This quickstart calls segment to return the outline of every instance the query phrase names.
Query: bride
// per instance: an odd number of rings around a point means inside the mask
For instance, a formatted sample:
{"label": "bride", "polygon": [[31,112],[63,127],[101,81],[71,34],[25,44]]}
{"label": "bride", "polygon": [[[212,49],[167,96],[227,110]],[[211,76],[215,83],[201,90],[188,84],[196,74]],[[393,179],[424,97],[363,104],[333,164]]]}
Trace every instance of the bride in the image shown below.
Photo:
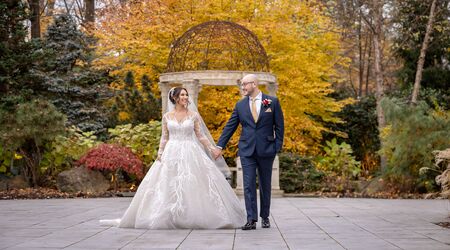
{"label": "bride", "polygon": [[238,228],[246,219],[245,210],[224,176],[223,172],[229,174],[229,170],[222,156],[215,162],[211,156],[214,152],[215,148],[214,142],[194,104],[190,102],[187,90],[181,87],[176,87],[169,90],[169,111],[162,117],[162,134],[157,159],[153,164],[141,183],[131,203],[122,218],[111,220],[100,220],[100,224],[122,227],[156,229],[176,229],[180,228],[201,229]]}

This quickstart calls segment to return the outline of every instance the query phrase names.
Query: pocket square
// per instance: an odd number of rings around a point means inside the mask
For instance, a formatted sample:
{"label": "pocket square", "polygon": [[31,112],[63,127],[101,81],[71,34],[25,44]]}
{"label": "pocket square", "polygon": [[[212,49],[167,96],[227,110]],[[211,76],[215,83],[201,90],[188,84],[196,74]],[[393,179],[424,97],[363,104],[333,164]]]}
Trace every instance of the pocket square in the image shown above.
{"label": "pocket square", "polygon": [[272,112],[271,108],[269,106],[269,108],[264,111],[266,112]]}

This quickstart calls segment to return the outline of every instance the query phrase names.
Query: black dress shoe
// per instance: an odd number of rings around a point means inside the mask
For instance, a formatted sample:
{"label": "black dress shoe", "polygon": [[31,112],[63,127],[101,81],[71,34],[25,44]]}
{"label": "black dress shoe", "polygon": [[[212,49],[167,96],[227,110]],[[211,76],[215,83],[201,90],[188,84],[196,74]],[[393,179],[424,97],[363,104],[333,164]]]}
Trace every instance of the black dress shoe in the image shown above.
{"label": "black dress shoe", "polygon": [[270,228],[270,223],[269,218],[263,218],[261,224],[262,228]]}
{"label": "black dress shoe", "polygon": [[248,222],[243,226],[240,228],[243,230],[252,230],[256,229],[256,221],[250,221],[252,222]]}

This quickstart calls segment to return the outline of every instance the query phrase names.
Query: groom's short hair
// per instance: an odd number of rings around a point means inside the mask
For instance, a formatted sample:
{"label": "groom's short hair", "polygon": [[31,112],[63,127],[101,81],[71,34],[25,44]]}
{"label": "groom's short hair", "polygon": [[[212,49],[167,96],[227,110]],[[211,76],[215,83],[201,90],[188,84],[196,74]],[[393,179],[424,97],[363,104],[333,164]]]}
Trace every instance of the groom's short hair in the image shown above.
{"label": "groom's short hair", "polygon": [[242,79],[241,82],[249,82],[254,81],[257,85],[259,81],[258,80],[257,76],[254,74],[249,74],[245,75]]}

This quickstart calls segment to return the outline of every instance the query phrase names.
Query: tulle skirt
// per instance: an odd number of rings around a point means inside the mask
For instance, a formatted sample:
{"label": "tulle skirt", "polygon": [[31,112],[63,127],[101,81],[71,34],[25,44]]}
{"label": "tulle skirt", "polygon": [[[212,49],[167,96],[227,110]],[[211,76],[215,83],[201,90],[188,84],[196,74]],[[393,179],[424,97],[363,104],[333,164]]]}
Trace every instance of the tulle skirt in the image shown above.
{"label": "tulle skirt", "polygon": [[100,224],[131,228],[164,229],[177,229],[181,228],[202,229],[236,228],[242,226],[246,220],[244,207],[221,172],[198,144],[189,140],[169,140],[160,161],[155,161],[141,183],[131,203],[122,218],[110,220],[100,220]]}

